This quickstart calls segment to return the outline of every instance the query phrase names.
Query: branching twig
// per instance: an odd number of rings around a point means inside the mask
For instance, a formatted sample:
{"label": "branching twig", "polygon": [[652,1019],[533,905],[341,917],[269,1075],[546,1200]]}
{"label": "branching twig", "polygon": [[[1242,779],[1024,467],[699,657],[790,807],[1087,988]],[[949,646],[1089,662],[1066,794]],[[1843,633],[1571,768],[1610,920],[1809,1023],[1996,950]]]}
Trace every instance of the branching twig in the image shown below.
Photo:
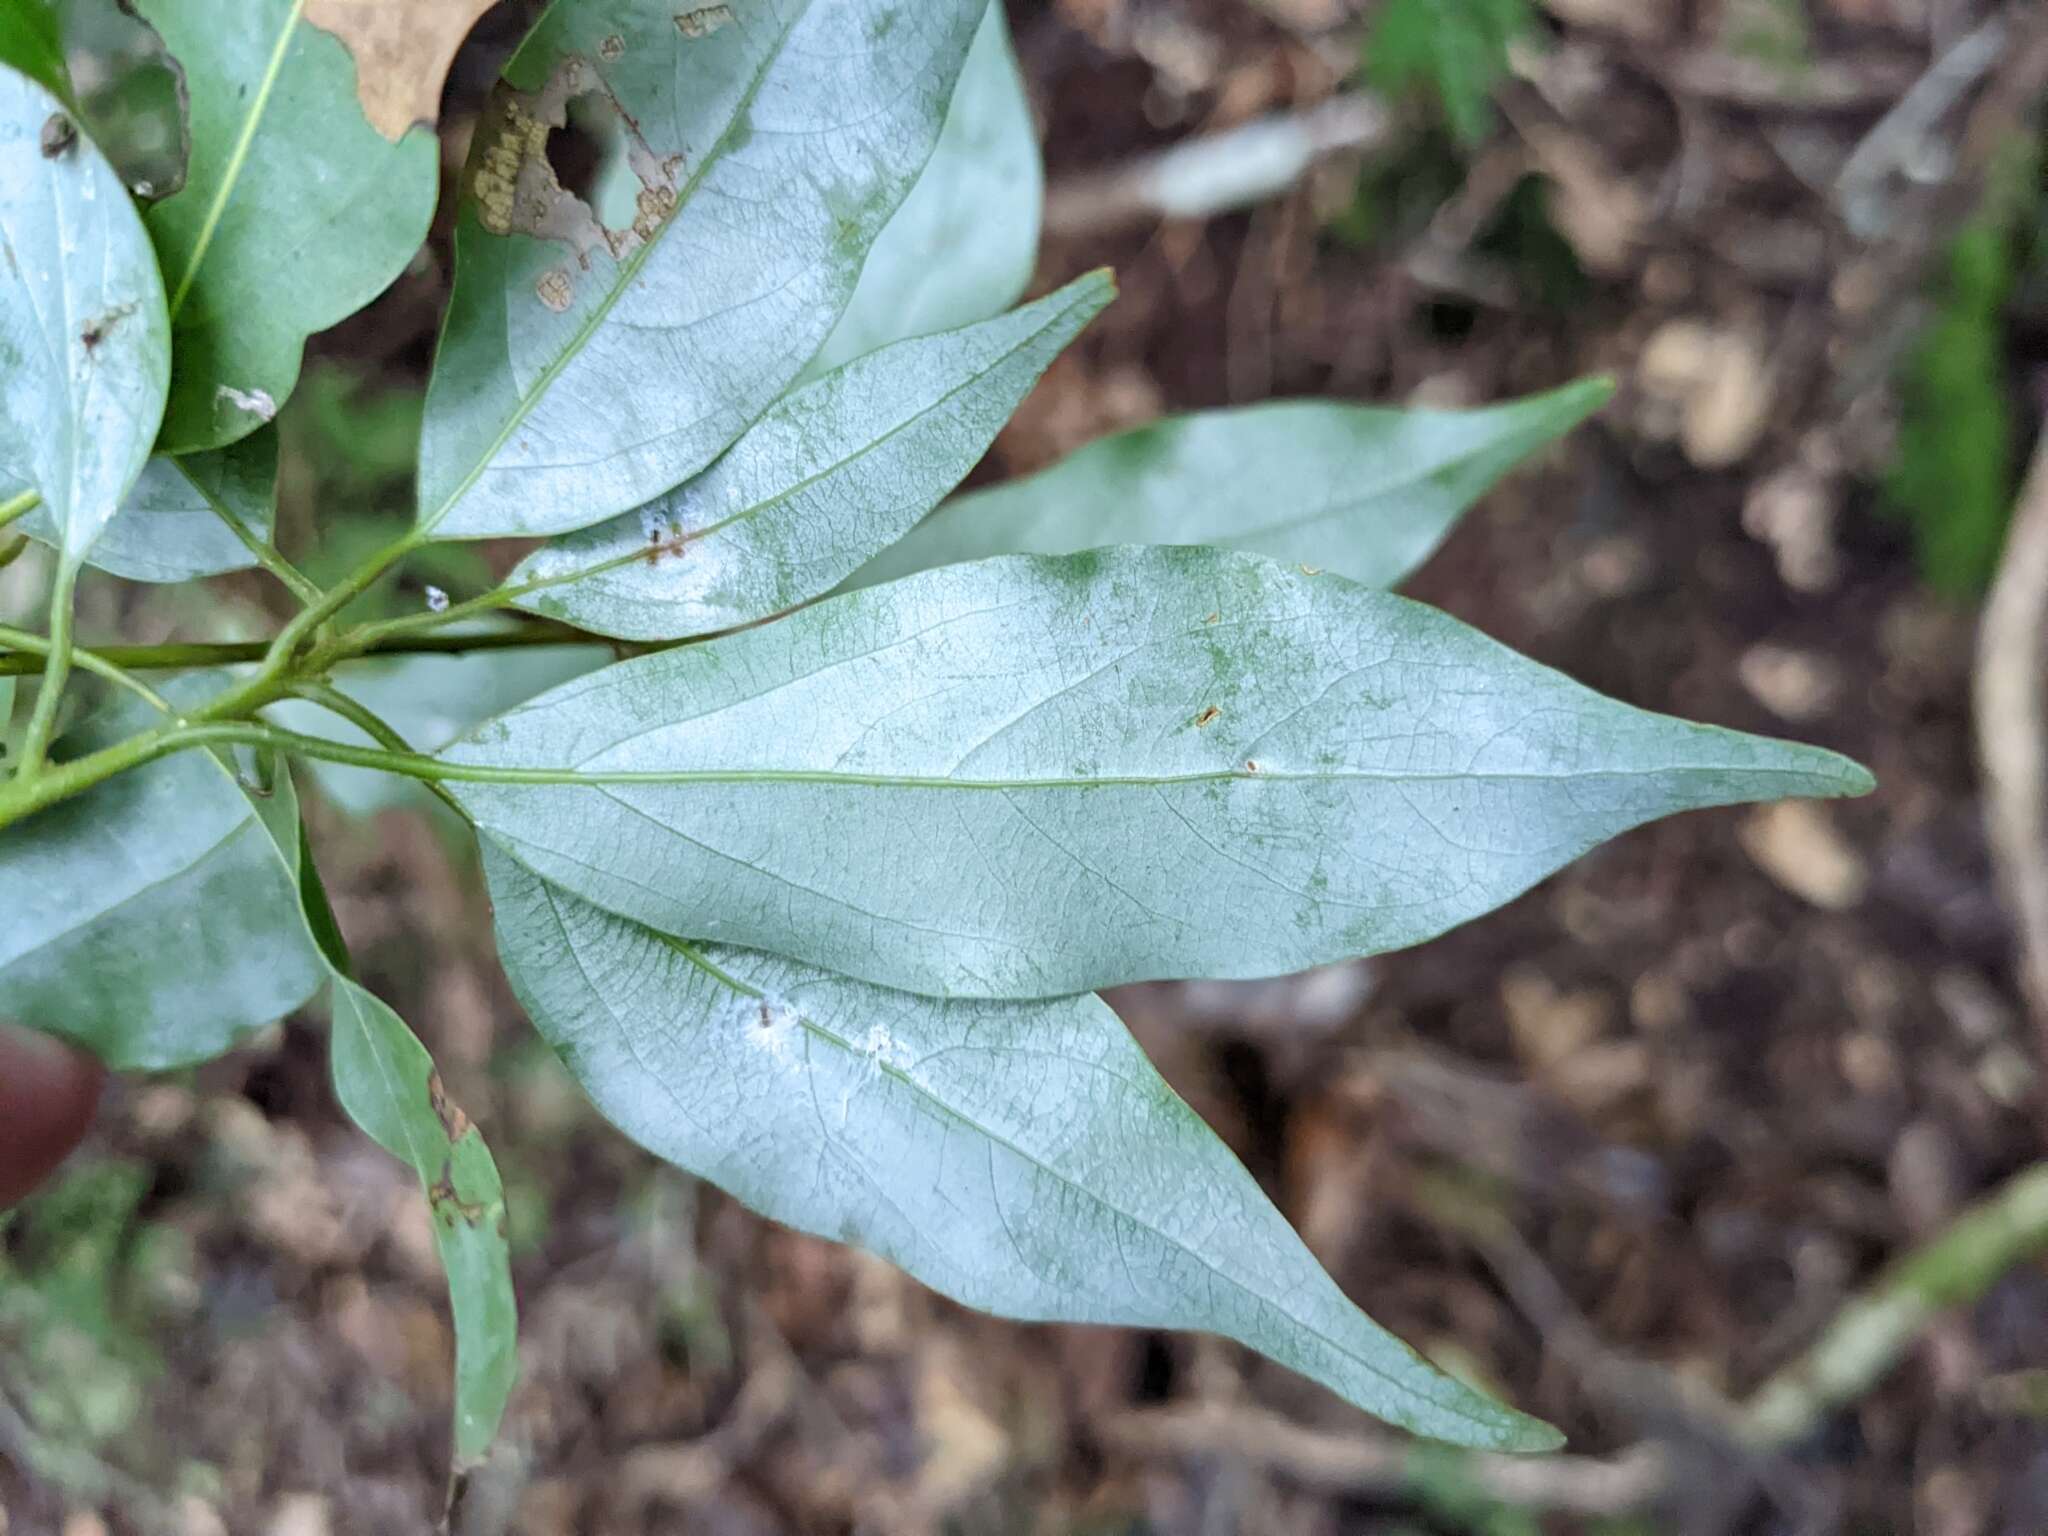
{"label": "branching twig", "polygon": [[1393,116],[1379,99],[1359,92],[1337,96],[1305,111],[1275,115],[1222,132],[1190,139],[1158,153],[1061,182],[1048,189],[1045,228],[1053,234],[1090,233],[1156,218],[1203,218],[1260,202],[1290,187],[1320,158],[1335,152],[1382,143],[1390,131]]}
{"label": "branching twig", "polygon": [[1979,630],[1973,690],[1977,745],[1985,787],[1985,820],[1990,853],[2016,929],[2022,986],[2037,1027],[2048,1040],[2048,799],[2048,727],[2043,721],[2041,652],[2048,629],[2048,433],[2043,434],[2014,509],[2004,549]]}
{"label": "branching twig", "polygon": [[1943,1311],[1975,1301],[2013,1267],[2048,1251],[2048,1163],[2038,1163],[2019,1173],[1957,1217],[1944,1230],[1888,1267],[1868,1288],[1849,1300],[1804,1355],[1769,1378],[1742,1408],[1741,1429],[1750,1443],[1765,1447],[1789,1444],[1812,1430],[1828,1412],[1856,1401],[1888,1373],[1922,1332]]}

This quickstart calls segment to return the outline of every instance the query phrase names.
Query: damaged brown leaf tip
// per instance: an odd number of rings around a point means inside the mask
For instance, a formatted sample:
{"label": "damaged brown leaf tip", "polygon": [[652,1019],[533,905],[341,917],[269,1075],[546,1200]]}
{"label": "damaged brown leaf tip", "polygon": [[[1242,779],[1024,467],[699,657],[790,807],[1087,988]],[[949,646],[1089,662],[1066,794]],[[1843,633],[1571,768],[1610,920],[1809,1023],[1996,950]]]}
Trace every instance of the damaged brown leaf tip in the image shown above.
{"label": "damaged brown leaf tip", "polygon": [[339,38],[356,60],[358,95],[366,118],[383,137],[395,142],[416,124],[433,124],[437,117],[443,85],[457,50],[478,19],[497,0],[306,0],[304,16],[312,25]]}
{"label": "damaged brown leaf tip", "polygon": [[463,1110],[448,1096],[439,1072],[430,1072],[428,1083],[428,1093],[430,1106],[442,1125],[451,1144],[458,1142],[471,1130],[471,1123]]}

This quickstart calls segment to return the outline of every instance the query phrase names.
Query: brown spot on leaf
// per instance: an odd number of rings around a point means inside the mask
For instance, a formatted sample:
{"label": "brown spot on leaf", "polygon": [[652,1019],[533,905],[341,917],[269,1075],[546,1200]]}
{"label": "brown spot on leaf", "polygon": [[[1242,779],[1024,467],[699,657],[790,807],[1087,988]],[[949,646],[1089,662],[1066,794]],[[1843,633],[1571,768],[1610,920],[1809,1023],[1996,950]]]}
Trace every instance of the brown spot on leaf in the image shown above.
{"label": "brown spot on leaf", "polygon": [[358,97],[367,120],[386,140],[397,141],[415,124],[433,124],[438,114],[443,85],[458,48],[477,20],[497,0],[306,0],[304,16],[312,25],[339,38],[356,62]]}
{"label": "brown spot on leaf", "polygon": [[437,1216],[452,1217],[474,1227],[482,1222],[486,1214],[486,1208],[482,1203],[462,1200],[452,1180],[452,1164],[444,1163],[441,1175],[426,1189],[430,1205]]}
{"label": "brown spot on leaf", "polygon": [[679,558],[683,556],[691,536],[689,531],[678,526],[670,528],[666,533],[658,526],[648,528],[649,547],[642,558],[651,566],[656,566],[666,557]]}
{"label": "brown spot on leaf", "polygon": [[1220,622],[1220,612],[1213,612],[1207,615],[1203,621],[1205,625],[1213,625]]}
{"label": "brown spot on leaf", "polygon": [[1257,761],[1248,759],[1245,764],[1245,771],[1249,774],[1256,775],[1262,771],[1261,766]]}
{"label": "brown spot on leaf", "polygon": [[700,40],[719,30],[734,19],[733,9],[727,4],[714,4],[676,14],[675,23],[684,37]]}
{"label": "brown spot on leaf", "polygon": [[573,299],[573,283],[568,273],[560,268],[552,268],[542,274],[536,283],[536,292],[542,303],[552,311],[559,313],[568,310]]}
{"label": "brown spot on leaf", "polygon": [[431,1071],[428,1082],[429,1103],[451,1144],[459,1141],[471,1130],[471,1123],[463,1110],[449,1098],[438,1071]]}
{"label": "brown spot on leaf", "polygon": [[62,112],[53,112],[45,121],[41,129],[40,144],[41,153],[45,159],[56,159],[68,152],[76,142],[78,135],[76,126],[68,115]]}
{"label": "brown spot on leaf", "polygon": [[598,53],[601,60],[608,63],[616,62],[623,57],[626,49],[623,37],[618,34],[610,34],[599,44]]}
{"label": "brown spot on leaf", "polygon": [[1210,705],[1202,710],[1195,718],[1194,724],[1199,728],[1205,728],[1221,716],[1221,711],[1218,706]]}
{"label": "brown spot on leaf", "polygon": [[[496,235],[524,234],[567,244],[584,267],[600,247],[619,259],[653,236],[677,206],[676,181],[684,159],[678,152],[660,156],[650,147],[594,63],[572,53],[559,59],[547,81],[536,91],[522,92],[501,84],[487,104],[477,128],[468,176],[480,224]],[[571,103],[581,100],[618,130],[618,148],[641,185],[629,229],[606,228],[589,202],[565,186],[549,156],[550,134],[569,125]]]}
{"label": "brown spot on leaf", "polygon": [[80,343],[88,353],[94,352],[116,326],[133,311],[134,305],[119,306],[96,317],[87,323],[80,333]]}

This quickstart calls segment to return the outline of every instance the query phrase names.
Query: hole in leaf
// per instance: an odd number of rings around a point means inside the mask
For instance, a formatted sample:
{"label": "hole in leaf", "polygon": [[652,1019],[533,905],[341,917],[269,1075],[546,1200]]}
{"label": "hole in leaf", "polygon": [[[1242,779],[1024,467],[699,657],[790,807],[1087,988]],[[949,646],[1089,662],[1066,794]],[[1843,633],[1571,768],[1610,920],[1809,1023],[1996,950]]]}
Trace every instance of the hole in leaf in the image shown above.
{"label": "hole in leaf", "polygon": [[605,92],[593,90],[572,98],[566,105],[566,123],[550,132],[545,153],[561,187],[590,208],[599,223],[609,229],[624,230],[633,224],[640,185],[627,158],[628,131],[614,101]]}
{"label": "hole in leaf", "polygon": [[64,51],[84,128],[137,197],[147,200],[168,197],[183,187],[189,151],[186,84],[182,70],[153,27],[114,0],[74,0],[62,8]]}

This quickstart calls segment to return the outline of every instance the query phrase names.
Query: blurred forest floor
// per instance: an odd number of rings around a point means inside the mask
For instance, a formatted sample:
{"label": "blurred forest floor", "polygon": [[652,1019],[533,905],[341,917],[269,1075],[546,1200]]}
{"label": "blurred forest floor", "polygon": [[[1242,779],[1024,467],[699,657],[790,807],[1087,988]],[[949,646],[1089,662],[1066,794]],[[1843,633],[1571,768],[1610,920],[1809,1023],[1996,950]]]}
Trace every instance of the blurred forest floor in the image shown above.
{"label": "blurred forest floor", "polygon": [[[1805,1348],[1860,1284],[2043,1150],[2041,1062],[1985,840],[1969,708],[1975,609],[2048,387],[2048,269],[2036,108],[2048,78],[2047,8],[1949,0],[1545,0],[1476,126],[1413,100],[1253,210],[1162,221],[1090,177],[1173,143],[1363,92],[1358,40],[1377,7],[1340,0],[1064,0],[1010,9],[1045,138],[1053,208],[1037,288],[1111,263],[1124,296],[1048,376],[980,473],[1013,475],[1159,412],[1301,395],[1471,405],[1606,370],[1620,389],[1602,418],[1482,503],[1409,590],[1625,701],[1849,751],[1879,775],[1873,798],[1688,816],[1622,837],[1503,911],[1413,952],[1275,983],[1151,985],[1112,998],[1168,1077],[1255,1171],[1338,1279],[1390,1329],[1568,1430],[1574,1459],[1520,1475],[1403,1445],[1302,1381],[1213,1340],[997,1323],[944,1303],[874,1260],[774,1228],[641,1155],[598,1119],[527,1028],[496,969],[481,889],[458,837],[422,809],[316,810],[320,858],[365,979],[416,1023],[507,1175],[526,1366],[499,1455],[467,1487],[460,1531],[1202,1536],[1218,1533],[1708,1536],[1787,1532],[2048,1533],[2048,1267],[2025,1265],[1931,1329],[1879,1386],[1780,1450],[1741,1449],[1716,1415]],[[302,1019],[191,1075],[116,1086],[88,1157],[8,1230],[0,1267],[0,1525],[6,1535],[411,1533],[441,1512],[450,1335],[427,1219],[410,1176],[349,1128],[330,1099],[320,1019]],[[441,243],[376,307],[325,339],[289,419],[283,540],[302,539],[311,506],[359,508],[365,545],[401,510],[413,410],[447,276]],[[516,3],[488,16],[450,87],[449,163],[520,19]],[[95,599],[140,639],[180,618],[110,584]]]}

